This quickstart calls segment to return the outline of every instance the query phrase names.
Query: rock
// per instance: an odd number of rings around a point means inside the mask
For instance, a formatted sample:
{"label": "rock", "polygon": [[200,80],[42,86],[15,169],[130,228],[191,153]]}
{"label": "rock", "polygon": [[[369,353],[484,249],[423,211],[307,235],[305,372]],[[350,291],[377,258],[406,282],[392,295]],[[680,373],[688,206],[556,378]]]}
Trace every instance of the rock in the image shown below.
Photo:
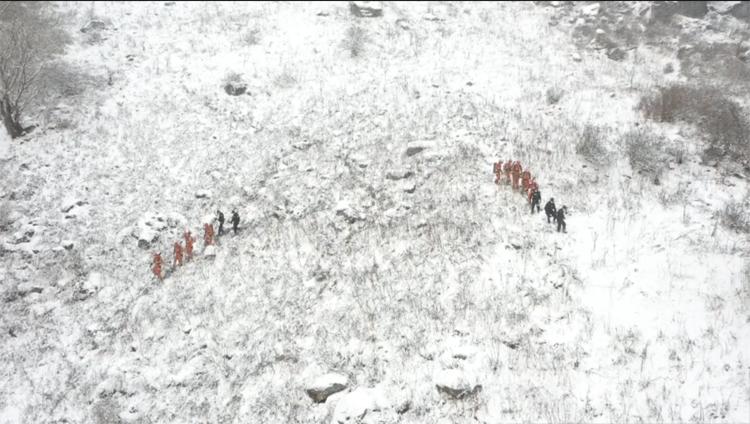
{"label": "rock", "polygon": [[390,180],[400,180],[409,178],[413,176],[414,175],[412,171],[406,170],[394,170],[392,171],[388,171],[386,175],[386,178]]}
{"label": "rock", "polygon": [[203,256],[209,258],[214,258],[216,255],[216,248],[214,245],[210,245],[206,247],[203,253]]}
{"label": "rock", "polygon": [[595,16],[599,14],[601,7],[599,3],[595,3],[588,5],[581,8],[581,12],[583,15],[590,16]]}
{"label": "rock", "polygon": [[358,422],[364,418],[367,414],[375,411],[379,411],[390,407],[390,402],[381,390],[377,388],[358,388],[341,397],[336,404],[332,417],[331,424],[340,424]]}
{"label": "rock", "polygon": [[441,22],[445,20],[445,19],[442,18],[434,15],[435,14],[430,13],[426,13],[422,18],[422,19],[433,22]]}
{"label": "rock", "polygon": [[66,240],[62,242],[62,247],[66,250],[71,250],[75,247],[75,243],[74,242],[69,240]]}
{"label": "rock", "polygon": [[305,391],[312,400],[317,403],[323,403],[332,394],[337,393],[346,389],[348,385],[348,378],[342,374],[332,373],[328,373],[316,378],[305,389]]}
{"label": "rock", "polygon": [[337,204],[336,209],[336,216],[342,216],[349,224],[353,224],[358,221],[364,220],[359,213],[354,210],[347,202],[342,201]]}
{"label": "rock", "polygon": [[740,53],[738,56],[739,60],[745,63],[750,63],[750,49]]}
{"label": "rock", "polygon": [[383,14],[383,10],[382,3],[378,1],[351,1],[349,3],[350,13],[355,16],[360,18],[375,17],[381,17]]}
{"label": "rock", "polygon": [[409,194],[413,194],[416,190],[416,183],[412,181],[410,182],[404,181],[401,186],[401,189],[405,192]]}
{"label": "rock", "polygon": [[200,191],[196,192],[195,197],[199,199],[207,199],[211,198],[211,192],[208,190],[198,190]]}
{"label": "rock", "polygon": [[750,2],[744,1],[709,1],[707,5],[708,9],[723,15],[730,15],[740,19],[750,19]]}
{"label": "rock", "polygon": [[63,205],[61,208],[61,212],[66,213],[70,212],[74,207],[78,206],[82,206],[86,204],[86,202],[82,200],[74,198],[68,198],[63,201]]}
{"label": "rock", "polygon": [[176,227],[184,223],[184,217],[180,219],[180,216],[176,214],[170,215],[169,217],[150,212],[143,215],[131,231],[131,236],[137,239],[139,248],[144,249],[150,248],[152,244],[159,240],[159,232],[169,227]]}
{"label": "rock", "polygon": [[482,386],[478,384],[474,378],[459,370],[455,369],[450,369],[439,372],[435,377],[435,383],[438,391],[446,394],[453,399],[462,399],[480,392],[482,390]]}
{"label": "rock", "polygon": [[42,293],[43,289],[31,283],[20,283],[17,288],[17,295],[20,297],[24,297],[30,294],[37,294]]}
{"label": "rock", "polygon": [[572,58],[575,62],[581,62],[582,60],[582,58],[580,54],[578,53],[573,53]]}
{"label": "rock", "polygon": [[612,60],[616,61],[620,61],[624,60],[626,56],[626,52],[622,49],[619,47],[613,47],[615,48],[610,48],[607,52],[607,57]]}
{"label": "rock", "polygon": [[672,63],[671,62],[666,64],[663,70],[664,74],[671,74],[673,71],[674,73],[674,67]]}
{"label": "rock", "polygon": [[701,18],[705,16],[708,11],[708,1],[661,1],[659,2],[654,2],[651,7],[651,14],[654,19],[664,21],[670,20],[673,15],[680,15],[695,18]]}
{"label": "rock", "polygon": [[417,142],[412,142],[410,143],[409,143],[405,152],[406,156],[410,157],[420,153],[429,147],[425,143]]}
{"label": "rock", "polygon": [[229,81],[224,84],[224,89],[226,93],[232,96],[237,96],[245,94],[248,88],[246,83],[242,81]]}
{"label": "rock", "polygon": [[103,30],[107,28],[107,24],[100,20],[91,20],[83,27],[79,30],[83,33],[87,33],[95,31],[99,31]]}

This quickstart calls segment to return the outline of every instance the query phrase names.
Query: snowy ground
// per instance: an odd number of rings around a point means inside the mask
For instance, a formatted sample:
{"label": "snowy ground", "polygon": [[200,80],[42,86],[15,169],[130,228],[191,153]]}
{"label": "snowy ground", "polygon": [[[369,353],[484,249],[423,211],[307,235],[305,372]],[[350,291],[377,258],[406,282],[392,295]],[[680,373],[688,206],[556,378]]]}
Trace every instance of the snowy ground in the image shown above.
{"label": "snowy ground", "polygon": [[[745,196],[746,181],[699,163],[700,142],[690,128],[647,126],[691,147],[683,164],[670,163],[659,187],[631,171],[617,139],[643,121],[634,108],[640,91],[677,76],[662,74],[665,58],[646,48],[633,60],[617,63],[594,51],[577,51],[566,32],[547,26],[550,9],[527,4],[387,3],[383,18],[352,18],[346,3],[65,3],[59,7],[77,10],[78,28],[94,17],[110,25],[93,44],[83,33],[69,56],[101,83],[58,109],[70,126],[44,127],[20,142],[0,141],[11,158],[3,160],[0,214],[0,423],[315,422],[750,422],[750,291],[744,270],[748,238],[723,228],[716,220],[727,201]],[[218,207],[227,212],[235,206],[243,218],[241,234],[221,238],[214,260],[201,256],[158,284],[149,273],[150,253],[160,250],[168,254],[186,226],[199,236],[201,225]],[[541,215],[529,215],[524,198],[492,183],[492,161],[516,157],[533,168],[545,203],[549,195],[570,209],[567,235],[557,234]],[[606,127],[614,160],[599,170],[575,154],[575,142],[586,122]],[[304,390],[328,372],[345,375],[348,388],[314,404]],[[223,92],[223,80],[234,71],[248,83],[248,94],[234,97]],[[363,29],[362,53],[353,58],[345,40],[352,25]],[[482,388],[458,401],[435,389],[443,384]],[[544,95],[550,86],[565,92],[558,105],[548,105]],[[148,249],[138,248],[138,237],[159,237]]]}

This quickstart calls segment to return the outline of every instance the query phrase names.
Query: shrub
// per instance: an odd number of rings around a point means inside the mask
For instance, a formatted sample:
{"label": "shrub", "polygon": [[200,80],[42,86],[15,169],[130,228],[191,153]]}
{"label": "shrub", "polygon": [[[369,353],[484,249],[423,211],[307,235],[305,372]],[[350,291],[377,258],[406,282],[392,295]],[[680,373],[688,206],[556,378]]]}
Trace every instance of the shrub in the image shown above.
{"label": "shrub", "polygon": [[358,26],[353,25],[347,29],[344,40],[342,42],[343,47],[350,52],[351,57],[359,57],[364,50],[364,45],[368,38],[364,29]]}
{"label": "shrub", "polygon": [[741,201],[732,200],[727,203],[720,215],[722,225],[732,230],[742,233],[750,233],[750,216],[748,213],[750,206],[750,197],[747,196]]}
{"label": "shrub", "polygon": [[558,103],[562,97],[564,93],[562,89],[553,86],[547,89],[545,94],[547,103],[553,105]]}
{"label": "shrub", "polygon": [[666,189],[659,191],[658,198],[662,205],[667,206],[678,204],[684,204],[690,196],[691,192],[687,184],[680,183],[675,191],[670,191]]}
{"label": "shrub", "polygon": [[663,140],[656,136],[643,130],[627,132],[623,137],[627,158],[633,171],[652,177],[655,184],[658,184],[660,176],[664,169],[663,160],[664,149],[663,144]]}
{"label": "shrub", "polygon": [[722,91],[714,87],[702,86],[693,86],[682,84],[675,84],[665,87],[660,87],[653,91],[642,96],[637,108],[642,111],[646,118],[661,122],[672,122],[681,121],[696,125],[705,135],[709,143],[709,148],[722,156],[727,155],[732,159],[745,163],[750,159],[750,148],[747,144],[750,140],[750,127],[739,104],[725,96]]}
{"label": "shrub", "polygon": [[246,32],[242,35],[241,40],[244,44],[249,45],[254,45],[258,44],[260,40],[260,35],[259,37],[260,31],[257,29],[253,29]]}
{"label": "shrub", "polygon": [[604,135],[602,130],[598,127],[589,124],[585,125],[577,142],[575,148],[576,153],[580,155],[590,162],[596,165],[606,165],[609,161],[609,153],[604,144]]}

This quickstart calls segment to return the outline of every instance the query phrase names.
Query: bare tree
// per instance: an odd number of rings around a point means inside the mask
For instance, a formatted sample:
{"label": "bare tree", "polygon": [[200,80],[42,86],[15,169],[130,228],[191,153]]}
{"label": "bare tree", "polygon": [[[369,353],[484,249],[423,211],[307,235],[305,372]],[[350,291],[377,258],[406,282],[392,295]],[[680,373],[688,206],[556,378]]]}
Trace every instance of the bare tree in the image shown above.
{"label": "bare tree", "polygon": [[44,76],[49,66],[64,50],[70,40],[55,13],[51,2],[23,2],[1,1],[0,6],[0,116],[7,131],[13,139],[25,133],[21,122],[23,113],[36,102],[44,91]]}

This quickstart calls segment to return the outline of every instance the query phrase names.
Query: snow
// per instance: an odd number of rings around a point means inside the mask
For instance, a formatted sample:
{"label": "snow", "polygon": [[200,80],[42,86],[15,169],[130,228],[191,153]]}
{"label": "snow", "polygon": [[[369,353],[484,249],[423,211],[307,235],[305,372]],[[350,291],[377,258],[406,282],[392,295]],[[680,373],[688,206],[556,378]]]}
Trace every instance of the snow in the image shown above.
{"label": "snow", "polygon": [[[383,18],[353,19],[345,3],[212,3],[138,4],[130,3],[60,4],[74,11],[76,32],[93,18],[112,23],[106,39],[99,45],[75,44],[68,57],[93,72],[114,71],[114,83],[64,101],[76,128],[38,130],[5,150],[20,160],[0,161],[4,177],[0,187],[0,302],[4,302],[0,326],[0,423],[52,422],[357,422],[515,422],[746,422],[750,333],[747,323],[747,237],[722,227],[716,217],[728,200],[744,198],[748,182],[700,164],[700,135],[684,124],[648,123],[649,129],[688,147],[684,165],[672,164],[658,188],[630,170],[617,137],[644,121],[634,110],[639,91],[681,76],[661,72],[671,53],[639,46],[637,60],[616,63],[595,52],[577,50],[563,29],[548,26],[549,13],[594,6],[561,4],[556,9],[520,3],[470,4],[386,3]],[[489,165],[499,157],[530,163],[544,194],[569,207],[568,234],[558,234],[542,215],[530,215],[524,198],[492,183]],[[615,160],[599,170],[575,154],[575,142],[584,124],[603,126]],[[204,250],[201,226],[236,206],[244,227]],[[194,260],[172,270],[172,246],[188,228],[196,239]],[[340,45],[352,24],[363,28],[368,37],[362,56],[353,59]],[[230,70],[244,75],[251,95],[227,96],[220,82]],[[161,285],[150,272],[152,252],[163,253],[169,275]],[[306,388],[347,386],[321,404],[309,399]],[[438,384],[470,392],[480,383],[483,390],[457,401],[435,389]],[[553,85],[565,93],[556,105],[547,105],[544,92]],[[240,35],[258,29],[258,43],[246,44]],[[682,190],[685,198],[659,200]]]}

